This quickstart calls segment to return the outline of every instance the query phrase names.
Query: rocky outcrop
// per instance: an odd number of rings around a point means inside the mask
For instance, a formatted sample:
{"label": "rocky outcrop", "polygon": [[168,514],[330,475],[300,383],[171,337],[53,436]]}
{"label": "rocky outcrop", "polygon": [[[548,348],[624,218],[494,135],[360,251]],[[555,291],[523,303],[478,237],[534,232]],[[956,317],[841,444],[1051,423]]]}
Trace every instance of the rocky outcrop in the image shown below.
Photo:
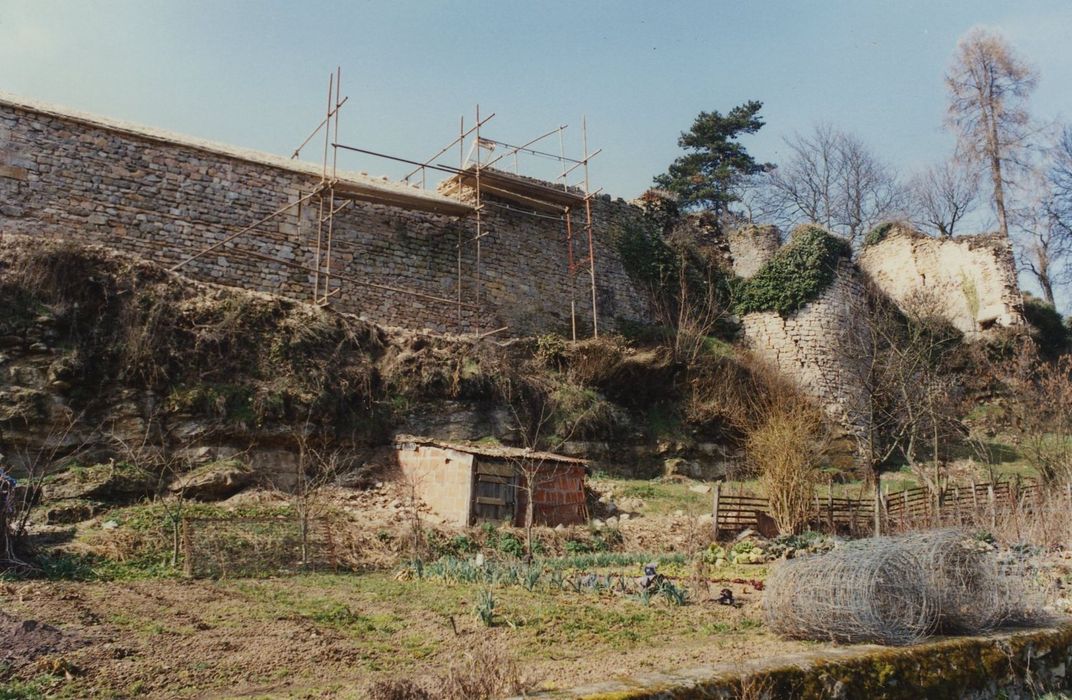
{"label": "rocky outcrop", "polygon": [[169,492],[194,500],[211,501],[222,500],[236,493],[254,482],[254,472],[250,466],[238,460],[224,460],[209,463],[177,478],[169,485]]}

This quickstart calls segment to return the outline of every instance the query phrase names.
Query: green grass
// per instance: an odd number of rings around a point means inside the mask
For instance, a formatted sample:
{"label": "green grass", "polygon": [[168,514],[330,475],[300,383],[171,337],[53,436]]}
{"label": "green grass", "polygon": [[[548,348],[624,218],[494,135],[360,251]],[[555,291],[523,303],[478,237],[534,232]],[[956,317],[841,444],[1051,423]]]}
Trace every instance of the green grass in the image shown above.
{"label": "green grass", "polygon": [[614,486],[614,500],[625,498],[640,498],[644,500],[643,513],[651,515],[662,515],[672,513],[677,510],[698,514],[711,511],[711,493],[703,494],[690,491],[687,484],[669,482],[621,479],[604,479],[603,482]]}

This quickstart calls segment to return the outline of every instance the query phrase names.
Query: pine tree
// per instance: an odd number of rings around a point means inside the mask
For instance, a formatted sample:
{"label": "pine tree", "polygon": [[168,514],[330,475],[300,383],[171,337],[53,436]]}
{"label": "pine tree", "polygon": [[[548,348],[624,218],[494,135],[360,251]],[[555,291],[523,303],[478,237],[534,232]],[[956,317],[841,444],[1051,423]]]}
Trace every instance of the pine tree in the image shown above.
{"label": "pine tree", "polygon": [[690,130],[681,134],[677,144],[688,152],[674,161],[666,173],[655,177],[655,184],[676,194],[683,209],[704,209],[721,216],[733,202],[740,200],[735,188],[742,178],[764,172],[772,168],[771,164],[757,163],[738,140],[741,134],[754,134],[765,124],[758,115],[762,102],[753,100],[733,108],[726,116],[717,111],[699,113]]}

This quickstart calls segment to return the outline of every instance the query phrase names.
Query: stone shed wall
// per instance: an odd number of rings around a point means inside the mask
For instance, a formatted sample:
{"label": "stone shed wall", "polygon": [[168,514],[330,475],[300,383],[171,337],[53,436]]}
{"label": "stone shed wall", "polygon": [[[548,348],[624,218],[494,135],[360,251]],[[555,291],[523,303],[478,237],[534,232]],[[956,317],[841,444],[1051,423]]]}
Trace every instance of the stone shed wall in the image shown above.
{"label": "stone shed wall", "polygon": [[881,291],[903,306],[917,296],[924,303],[934,303],[942,315],[970,337],[978,331],[993,327],[1023,326],[1022,300],[1012,251],[1007,242],[993,235],[967,236],[941,239],[898,228],[890,232],[881,242],[864,248],[859,257],[859,265]]}
{"label": "stone shed wall", "polygon": [[[320,183],[319,168],[264,154],[258,154],[0,97],[0,232],[87,240],[132,252],[165,265],[175,263],[309,193]],[[462,239],[462,296],[467,303],[475,302],[476,261],[473,220],[357,201],[335,217],[332,272],[379,286],[334,280],[333,306],[384,324],[444,331],[488,330],[509,324],[515,332],[568,330],[570,298],[576,295],[580,335],[590,333],[591,287],[584,270],[577,277],[576,292],[566,271],[565,230],[561,221],[529,216],[488,205],[481,251],[483,288],[480,309],[463,309],[460,324],[457,305],[383,288],[394,287],[452,300],[458,296],[458,239]],[[240,254],[250,250],[312,268],[318,210],[314,199],[182,268],[190,277],[308,300],[312,294],[312,273]],[[633,288],[609,239],[612,221],[631,212],[629,205],[604,198],[595,200],[597,296],[603,328],[614,329],[617,318],[644,321],[650,316],[642,295]]]}
{"label": "stone shed wall", "polygon": [[405,480],[411,484],[424,503],[446,522],[464,526],[469,524],[472,507],[473,455],[450,449],[426,445],[402,444],[396,452],[398,465]]}
{"label": "stone shed wall", "polygon": [[846,260],[841,260],[834,282],[814,301],[786,318],[775,312],[750,313],[741,318],[745,339],[752,350],[798,384],[805,392],[819,401],[829,416],[853,434],[861,429],[858,407],[862,405],[863,390],[853,363],[854,353],[847,351],[847,343],[851,342],[852,324],[857,317],[854,306],[865,296],[863,282],[854,265]]}

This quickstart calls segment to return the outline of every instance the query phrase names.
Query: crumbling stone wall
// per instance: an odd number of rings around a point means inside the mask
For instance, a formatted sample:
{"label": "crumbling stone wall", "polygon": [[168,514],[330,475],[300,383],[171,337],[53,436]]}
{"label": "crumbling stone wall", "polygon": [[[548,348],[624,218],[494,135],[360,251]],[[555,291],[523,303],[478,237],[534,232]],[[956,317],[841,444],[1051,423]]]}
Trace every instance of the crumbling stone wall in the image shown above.
{"label": "crumbling stone wall", "polygon": [[770,225],[749,225],[729,228],[726,235],[732,259],[732,268],[734,273],[741,277],[750,277],[758,271],[778,250],[781,244],[780,235],[778,228]]}
{"label": "crumbling stone wall", "polygon": [[829,417],[854,435],[861,429],[859,408],[863,403],[863,389],[853,365],[854,357],[846,345],[853,336],[852,325],[857,320],[856,305],[864,296],[863,280],[851,261],[841,260],[834,281],[817,299],[786,318],[773,311],[745,314],[741,320],[745,340],[752,350],[798,384],[803,390],[821,403]]}
{"label": "crumbling stone wall", "polygon": [[[0,233],[76,238],[135,253],[165,265],[174,264],[312,192],[320,181],[320,167],[0,97]],[[354,202],[335,217],[331,266],[334,277],[332,305],[380,323],[442,332],[488,330],[510,324],[512,333],[569,329],[571,298],[577,300],[579,334],[590,334],[591,285],[584,270],[573,280],[566,270],[565,232],[562,222],[487,206],[480,262],[481,291],[479,308],[458,307],[458,245],[461,240],[461,295],[465,304],[476,304],[476,255],[472,217],[447,216],[369,202]],[[315,198],[183,267],[190,277],[308,300],[312,298],[313,274],[292,264],[313,268],[318,209]],[[644,296],[633,287],[608,237],[615,218],[629,215],[629,205],[603,197],[594,201],[597,295],[603,329],[613,329],[620,318],[646,322],[650,316]],[[406,187],[348,173],[344,176],[394,190]],[[293,265],[249,257],[243,251],[279,258]],[[407,190],[408,195],[442,200],[440,195]]]}
{"label": "crumbling stone wall", "polygon": [[865,247],[859,256],[859,265],[880,290],[902,306],[916,302],[936,305],[936,310],[970,338],[990,328],[1020,326],[1025,324],[1012,249],[1002,237],[991,235],[964,236],[945,239],[929,237],[899,225],[887,233],[881,241]]}

